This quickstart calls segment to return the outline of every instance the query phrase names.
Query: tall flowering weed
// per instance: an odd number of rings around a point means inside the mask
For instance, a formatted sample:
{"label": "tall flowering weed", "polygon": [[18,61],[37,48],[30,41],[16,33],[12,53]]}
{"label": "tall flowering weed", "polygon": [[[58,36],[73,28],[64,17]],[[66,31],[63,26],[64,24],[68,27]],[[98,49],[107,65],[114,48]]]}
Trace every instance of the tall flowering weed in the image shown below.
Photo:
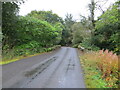
{"label": "tall flowering weed", "polygon": [[85,53],[82,58],[85,60],[88,60],[86,61],[91,62],[89,66],[96,67],[96,69],[98,69],[101,73],[101,78],[105,80],[108,84],[107,88],[108,87],[113,87],[115,86],[116,88],[119,82],[118,80],[119,80],[118,78],[119,76],[118,77],[119,73],[120,68],[118,71],[118,62],[119,60],[117,55],[111,51],[108,51],[107,48],[104,52],[104,50],[101,50],[94,52],[93,51]]}
{"label": "tall flowering weed", "polygon": [[100,52],[95,52],[98,54],[97,57],[98,62],[99,60],[98,65],[99,68],[102,72],[103,76],[101,77],[105,78],[108,77],[112,74],[113,74],[117,73],[118,75],[118,56],[111,51],[110,52],[107,50],[103,51],[103,50],[98,51]]}

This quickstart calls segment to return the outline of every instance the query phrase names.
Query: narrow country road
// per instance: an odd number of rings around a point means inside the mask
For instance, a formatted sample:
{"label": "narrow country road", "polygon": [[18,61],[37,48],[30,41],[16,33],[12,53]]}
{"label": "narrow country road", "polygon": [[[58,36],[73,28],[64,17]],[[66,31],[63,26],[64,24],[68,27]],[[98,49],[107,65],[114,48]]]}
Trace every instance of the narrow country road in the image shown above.
{"label": "narrow country road", "polygon": [[68,47],[62,47],[62,48],[57,50],[50,53],[48,53],[32,57],[25,59],[12,63],[5,65],[2,66],[2,78],[3,88],[85,88],[85,86],[83,76],[83,72],[82,72],[79,60],[76,49]]}

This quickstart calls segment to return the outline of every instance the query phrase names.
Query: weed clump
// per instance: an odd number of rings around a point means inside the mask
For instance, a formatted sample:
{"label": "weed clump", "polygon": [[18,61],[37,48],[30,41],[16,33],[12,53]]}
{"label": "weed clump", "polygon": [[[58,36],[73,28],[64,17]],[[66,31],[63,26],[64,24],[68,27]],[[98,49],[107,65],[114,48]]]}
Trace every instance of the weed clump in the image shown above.
{"label": "weed clump", "polygon": [[[107,48],[104,52],[104,50],[100,50],[95,52],[91,51],[86,53],[82,56],[81,57],[83,65],[84,63],[83,67],[87,67],[83,69],[85,69],[85,71],[89,72],[90,75],[90,73],[95,72],[93,73],[94,75],[92,76],[96,75],[94,76],[99,76],[99,81],[100,79],[103,80],[106,84],[105,83],[103,87],[107,87],[116,88],[118,87],[119,81],[118,77],[119,77],[118,62],[118,56],[114,53],[112,51],[108,51]],[[88,75],[87,75],[88,73],[85,72],[86,76],[89,76],[89,77],[86,78],[92,78],[91,80],[95,79],[93,78]],[[98,74],[95,74],[96,73]],[[87,79],[86,80],[87,82]]]}

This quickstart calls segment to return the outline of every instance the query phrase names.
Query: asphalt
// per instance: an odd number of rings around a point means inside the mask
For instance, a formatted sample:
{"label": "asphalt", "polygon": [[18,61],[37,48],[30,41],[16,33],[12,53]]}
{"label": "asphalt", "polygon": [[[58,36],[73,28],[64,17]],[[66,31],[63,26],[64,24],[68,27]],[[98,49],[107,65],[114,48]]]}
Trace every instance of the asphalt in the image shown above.
{"label": "asphalt", "polygon": [[56,50],[52,52],[36,56],[35,56],[25,59],[17,61],[16,62],[5,65],[2,66],[2,84],[3,88],[85,88],[84,80],[83,77],[83,73],[80,65],[80,61],[77,54],[77,50],[74,48],[67,47],[63,47],[61,48]]}

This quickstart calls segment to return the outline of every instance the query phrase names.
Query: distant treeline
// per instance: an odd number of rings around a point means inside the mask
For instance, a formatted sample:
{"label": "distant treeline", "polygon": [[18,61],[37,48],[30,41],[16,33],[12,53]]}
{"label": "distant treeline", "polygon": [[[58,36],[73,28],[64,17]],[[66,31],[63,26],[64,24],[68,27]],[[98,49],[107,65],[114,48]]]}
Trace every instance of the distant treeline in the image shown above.
{"label": "distant treeline", "polygon": [[2,5],[2,34],[0,34],[0,37],[2,37],[2,42],[3,54],[5,54],[14,50],[14,52],[21,53],[20,55],[31,52],[37,53],[38,51],[39,53],[42,48],[48,48],[59,44],[59,45],[79,47],[83,47],[86,49],[93,50],[104,49],[108,49],[113,51],[119,54],[120,52],[120,39],[119,41],[120,35],[120,21],[117,19],[120,18],[120,13],[118,8],[120,3],[119,1],[115,3],[104,12],[96,21],[92,22],[90,18],[85,18],[87,17],[81,16],[80,22],[76,22],[73,18],[71,14],[67,14],[65,19],[64,20],[59,16],[51,11],[32,11],[28,14],[25,16],[20,16],[19,13],[19,2],[3,2]]}

